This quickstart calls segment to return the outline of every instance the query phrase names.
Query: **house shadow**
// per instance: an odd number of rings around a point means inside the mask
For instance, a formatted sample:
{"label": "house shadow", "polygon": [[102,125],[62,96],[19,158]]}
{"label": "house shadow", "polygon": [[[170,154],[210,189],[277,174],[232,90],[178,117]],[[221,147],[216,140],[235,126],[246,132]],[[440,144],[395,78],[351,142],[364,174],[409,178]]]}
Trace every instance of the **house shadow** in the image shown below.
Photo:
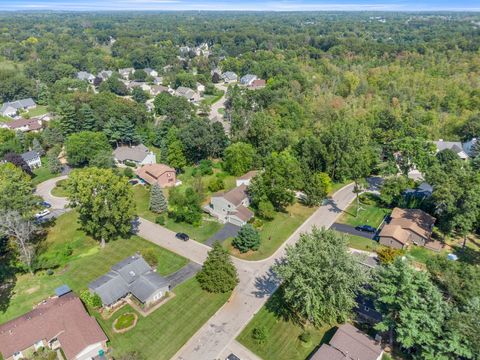
{"label": "house shadow", "polygon": [[0,248],[2,249],[0,255],[0,312],[3,313],[7,310],[10,304],[10,300],[14,294],[14,290],[16,283],[16,273],[18,270],[15,265],[16,259],[12,251],[8,249],[7,243],[9,239],[5,238],[0,238]]}
{"label": "house shadow", "polygon": [[329,343],[338,329],[339,328],[335,326],[333,327],[324,333],[324,334],[318,345],[314,348],[306,358],[306,360],[308,360],[312,359],[315,354],[323,344]]}

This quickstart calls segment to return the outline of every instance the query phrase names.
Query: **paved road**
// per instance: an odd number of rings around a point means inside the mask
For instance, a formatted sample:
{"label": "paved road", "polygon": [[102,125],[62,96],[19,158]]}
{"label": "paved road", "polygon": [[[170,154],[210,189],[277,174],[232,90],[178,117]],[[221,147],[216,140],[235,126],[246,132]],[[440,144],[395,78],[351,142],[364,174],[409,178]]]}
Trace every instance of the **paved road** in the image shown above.
{"label": "paved road", "polygon": [[217,121],[221,122],[223,125],[226,133],[229,134],[230,132],[230,122],[225,120],[223,114],[221,114],[218,110],[225,107],[227,89],[228,89],[226,85],[222,84],[215,84],[216,88],[220,89],[220,90],[224,91],[224,94],[218,101],[211,105],[211,110],[209,116],[209,118],[212,122]]}
{"label": "paved road", "polygon": [[260,261],[245,261],[234,258],[234,263],[238,271],[240,282],[229,300],[176,354],[172,359],[192,360],[196,359],[209,360],[217,359],[234,346],[235,339],[241,331],[264,304],[280,284],[271,271],[271,266],[285,255],[285,246],[294,244],[298,240],[301,233],[310,231],[314,226],[321,227],[330,227],[343,210],[354,200],[353,185],[349,185],[337,192],[327,204],[321,207],[302,225],[289,238],[270,258]]}
{"label": "paved road", "polygon": [[339,223],[335,223],[333,224],[332,224],[331,228],[339,232],[345,233],[362,237],[369,239],[373,239],[375,235],[375,233],[371,233],[357,230],[353,226],[345,224]]}
{"label": "paved road", "polygon": [[228,238],[232,237],[236,237],[241,227],[238,226],[230,223],[227,223],[216,233],[205,242],[205,244],[209,246],[213,246],[214,242],[219,241],[217,242],[222,242]]}
{"label": "paved road", "polygon": [[44,200],[52,205],[52,210],[56,210],[65,209],[68,204],[68,200],[65,198],[53,196],[50,191],[55,187],[55,185],[58,181],[66,179],[69,176],[65,175],[54,178],[48,180],[39,184],[36,189],[35,194],[42,197]]}

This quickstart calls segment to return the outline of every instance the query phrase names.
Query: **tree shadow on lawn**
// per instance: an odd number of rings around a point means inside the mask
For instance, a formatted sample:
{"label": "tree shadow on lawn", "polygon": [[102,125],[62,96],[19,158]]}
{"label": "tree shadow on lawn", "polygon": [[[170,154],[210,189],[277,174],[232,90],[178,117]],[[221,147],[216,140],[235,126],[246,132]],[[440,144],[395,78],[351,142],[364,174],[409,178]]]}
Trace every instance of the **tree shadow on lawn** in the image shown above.
{"label": "tree shadow on lawn", "polygon": [[455,254],[458,255],[461,260],[471,265],[480,265],[480,251],[477,251],[469,247],[462,248],[464,247],[457,245],[452,246],[453,249]]}
{"label": "tree shadow on lawn", "polygon": [[4,313],[8,309],[11,299],[14,294],[14,290],[16,283],[16,274],[18,270],[15,265],[15,257],[12,250],[8,249],[8,239],[0,237],[0,247],[1,251],[0,256],[0,312]]}
{"label": "tree shadow on lawn", "polygon": [[307,356],[306,360],[308,360],[312,359],[312,358],[322,345],[322,344],[329,343],[330,340],[332,339],[338,328],[335,326],[325,332],[321,340],[317,346],[313,349],[311,353]]}

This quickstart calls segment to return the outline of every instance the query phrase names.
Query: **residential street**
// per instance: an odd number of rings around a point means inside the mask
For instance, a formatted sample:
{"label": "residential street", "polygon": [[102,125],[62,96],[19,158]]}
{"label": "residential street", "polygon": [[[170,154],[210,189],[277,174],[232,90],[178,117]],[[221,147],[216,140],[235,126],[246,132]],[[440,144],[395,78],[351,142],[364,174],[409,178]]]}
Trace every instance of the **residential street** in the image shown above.
{"label": "residential street", "polygon": [[[299,238],[301,233],[308,232],[314,227],[330,227],[336,220],[341,213],[354,200],[353,183],[337,191],[327,203],[316,210],[287,240],[271,257],[258,261],[250,261],[232,258],[238,272],[240,281],[228,302],[211,318],[197,332],[178,352],[172,359],[193,360],[203,359],[208,360],[217,359],[228,351],[233,352],[239,345],[234,341],[237,336],[264,304],[279,285],[277,280],[271,272],[271,266],[284,256],[286,246],[294,244]],[[174,232],[140,217],[138,235],[156,244],[180,255],[198,264],[202,264],[211,248],[194,240],[184,242],[176,238]],[[50,194],[57,181],[67,177],[63,176],[46,181],[38,186],[37,193],[52,204],[52,210],[60,206],[63,208],[67,203],[66,199],[54,197]],[[248,357],[254,360],[258,358],[251,353]],[[249,349],[242,348],[242,353],[247,354]],[[245,354],[243,359],[248,358]]]}
{"label": "residential street", "polygon": [[224,108],[226,99],[227,88],[228,87],[221,83],[219,84],[215,84],[216,88],[220,89],[220,90],[224,91],[224,94],[218,101],[211,105],[211,110],[209,116],[209,118],[212,122],[217,121],[221,122],[223,124],[225,131],[227,135],[230,133],[230,122],[224,120],[223,114],[219,113],[219,109]]}

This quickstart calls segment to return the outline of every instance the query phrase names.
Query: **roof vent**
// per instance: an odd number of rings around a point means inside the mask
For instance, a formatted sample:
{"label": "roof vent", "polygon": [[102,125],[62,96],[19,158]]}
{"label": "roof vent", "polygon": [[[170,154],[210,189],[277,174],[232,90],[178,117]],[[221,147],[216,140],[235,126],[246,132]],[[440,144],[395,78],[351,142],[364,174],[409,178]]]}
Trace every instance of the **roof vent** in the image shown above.
{"label": "roof vent", "polygon": [[129,271],[129,275],[131,276],[135,276],[136,275],[134,271]]}

